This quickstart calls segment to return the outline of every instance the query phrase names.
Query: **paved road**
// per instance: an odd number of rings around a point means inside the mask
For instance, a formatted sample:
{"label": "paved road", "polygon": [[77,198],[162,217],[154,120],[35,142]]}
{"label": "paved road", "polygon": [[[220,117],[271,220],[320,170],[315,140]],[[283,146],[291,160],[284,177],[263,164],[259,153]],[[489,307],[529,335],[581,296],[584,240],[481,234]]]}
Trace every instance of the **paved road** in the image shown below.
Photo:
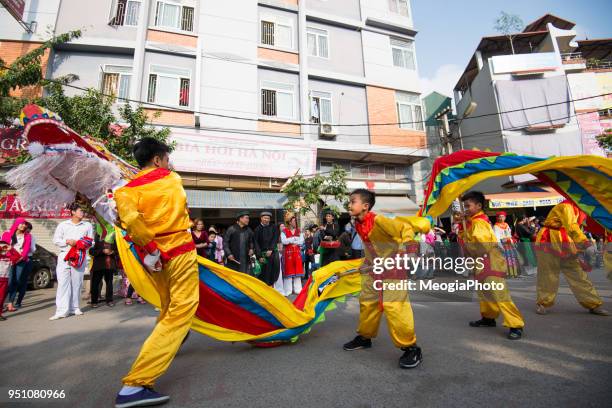
{"label": "paved road", "polygon": [[[554,312],[543,317],[533,312],[534,278],[511,281],[513,297],[525,316],[527,326],[523,340],[516,342],[507,341],[504,328],[469,328],[466,321],[478,317],[478,305],[472,302],[413,302],[419,342],[424,352],[424,363],[415,370],[401,370],[397,367],[398,351],[392,346],[384,323],[373,349],[346,353],[340,347],[353,336],[358,314],[358,302],[352,299],[327,315],[327,319],[293,345],[269,349],[254,349],[248,345],[219,342],[194,333],[183,347],[167,374],[158,381],[157,388],[172,395],[171,407],[471,407],[475,406],[532,407],[609,407],[612,400],[612,318],[589,315],[574,300],[564,285]],[[7,406],[6,389],[64,389],[68,399],[54,403],[8,403],[14,407],[37,406],[110,407],[120,382],[154,323],[156,314],[150,306],[135,305],[127,307],[120,303],[114,308],[84,309],[86,315],[53,322],[46,320],[54,311],[54,289],[29,292],[22,309],[0,324],[0,406]],[[612,284],[597,270],[591,276],[609,308],[612,308]]]}

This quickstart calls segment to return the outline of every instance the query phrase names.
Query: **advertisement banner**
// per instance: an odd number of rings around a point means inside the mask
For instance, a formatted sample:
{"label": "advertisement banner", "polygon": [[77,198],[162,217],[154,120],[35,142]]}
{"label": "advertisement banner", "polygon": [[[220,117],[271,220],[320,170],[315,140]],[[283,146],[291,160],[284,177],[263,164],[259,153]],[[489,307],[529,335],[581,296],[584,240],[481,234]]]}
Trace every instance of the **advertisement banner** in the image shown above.
{"label": "advertisement banner", "polygon": [[599,112],[591,112],[587,113],[582,113],[577,116],[578,121],[582,136],[583,154],[591,154],[605,157],[605,153],[601,147],[597,144],[596,136],[600,135],[603,131],[598,113]]}
{"label": "advertisement banner", "polygon": [[0,128],[0,165],[5,162],[9,158],[15,157],[19,155],[20,151],[25,149],[26,140],[22,138],[22,130],[15,128]]}
{"label": "advertisement banner", "polygon": [[568,74],[567,78],[572,98],[574,101],[574,107],[576,111],[587,110],[595,110],[600,109],[602,102],[602,97],[592,97],[601,94],[597,78],[593,72],[585,72],[587,73]]}
{"label": "advertisement banner", "polygon": [[172,165],[176,171],[203,173],[285,178],[292,176],[299,170],[303,174],[313,174],[316,170],[316,148],[297,142],[270,142],[260,139],[256,136],[245,138],[232,135],[228,137],[224,136],[201,135],[193,133],[173,132],[171,139],[176,142],[176,147],[171,156]]}
{"label": "advertisement banner", "polygon": [[603,95],[602,100],[601,109],[608,109],[612,108],[612,72],[599,72],[595,74],[599,88],[599,94]]}
{"label": "advertisement banner", "polygon": [[0,219],[14,219],[19,217],[30,218],[70,218],[71,214],[70,211],[64,208],[56,208],[45,202],[38,203],[32,206],[31,210],[25,210],[18,196],[14,194],[10,194],[0,197]]}

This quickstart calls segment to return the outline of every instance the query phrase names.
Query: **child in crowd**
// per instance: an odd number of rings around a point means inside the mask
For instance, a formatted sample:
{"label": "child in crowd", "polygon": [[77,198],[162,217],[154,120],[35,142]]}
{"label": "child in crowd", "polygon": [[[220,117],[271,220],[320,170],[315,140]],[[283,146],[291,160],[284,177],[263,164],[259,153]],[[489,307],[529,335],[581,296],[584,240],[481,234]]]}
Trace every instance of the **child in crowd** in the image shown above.
{"label": "child in crowd", "polygon": [[215,262],[217,261],[216,257],[217,247],[216,239],[217,237],[216,232],[212,231],[209,231],[208,236],[208,243],[209,245],[205,248],[204,255],[205,258]]}

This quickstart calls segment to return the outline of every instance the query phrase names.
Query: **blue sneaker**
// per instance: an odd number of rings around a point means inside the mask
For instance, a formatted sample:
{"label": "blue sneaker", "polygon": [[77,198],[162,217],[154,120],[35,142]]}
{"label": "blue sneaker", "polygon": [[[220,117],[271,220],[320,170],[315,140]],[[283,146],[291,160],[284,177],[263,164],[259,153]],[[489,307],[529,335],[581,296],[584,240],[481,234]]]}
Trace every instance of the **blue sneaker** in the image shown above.
{"label": "blue sneaker", "polygon": [[159,393],[150,388],[145,388],[139,392],[129,395],[121,395],[117,394],[115,405],[115,408],[121,408],[138,407],[160,405],[169,401],[171,397]]}

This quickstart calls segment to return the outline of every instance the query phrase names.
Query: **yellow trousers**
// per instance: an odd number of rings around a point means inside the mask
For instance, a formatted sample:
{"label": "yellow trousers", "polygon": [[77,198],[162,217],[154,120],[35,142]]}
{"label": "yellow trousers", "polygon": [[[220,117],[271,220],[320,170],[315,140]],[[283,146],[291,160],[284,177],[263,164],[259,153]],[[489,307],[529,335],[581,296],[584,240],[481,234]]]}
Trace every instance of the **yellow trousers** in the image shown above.
{"label": "yellow trousers", "polygon": [[177,352],[190,327],[199,302],[198,275],[198,266],[194,250],[171,259],[164,267],[162,271],[152,274],[153,279],[161,300],[161,309],[156,326],[143,345],[139,354],[127,376],[123,378],[123,384],[130,386],[153,386],[155,380],[166,371]]}
{"label": "yellow trousers", "polygon": [[[374,289],[374,279],[369,275],[362,275],[362,285],[359,302],[360,304],[360,312],[359,323],[357,333],[363,337],[368,338],[375,338],[377,335],[383,310],[386,317],[390,336],[395,346],[399,348],[407,347],[416,343],[416,338],[414,328],[413,314],[409,299],[407,290],[386,290],[382,291],[382,311],[381,308],[381,292]],[[400,280],[393,280],[385,279],[384,282],[400,282]]]}
{"label": "yellow trousers", "polygon": [[536,251],[538,265],[537,282],[537,304],[547,307],[553,306],[558,290],[560,273],[563,273],[577,301],[584,307],[588,309],[592,309],[599,306],[603,303],[601,298],[593,286],[586,273],[581,267],[578,261],[575,257],[567,258],[561,258],[555,255],[547,253],[543,251]]}
{"label": "yellow trousers", "polygon": [[498,290],[478,291],[478,295],[480,300],[480,312],[482,317],[491,319],[495,319],[501,314],[503,317],[503,326],[510,328],[524,328],[524,320],[519,310],[513,302],[507,287],[507,284],[504,278],[490,276],[485,279],[484,283],[494,283],[503,284],[503,290]]}

